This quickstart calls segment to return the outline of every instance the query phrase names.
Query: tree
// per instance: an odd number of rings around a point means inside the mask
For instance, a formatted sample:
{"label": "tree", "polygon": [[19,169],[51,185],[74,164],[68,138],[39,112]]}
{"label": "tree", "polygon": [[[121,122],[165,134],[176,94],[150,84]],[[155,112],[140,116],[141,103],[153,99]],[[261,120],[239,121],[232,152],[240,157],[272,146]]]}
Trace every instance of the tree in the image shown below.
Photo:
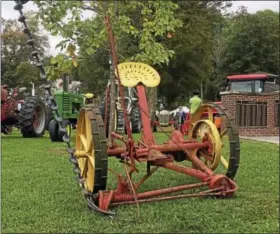
{"label": "tree", "polygon": [[199,89],[202,83],[207,94],[210,88],[211,80],[210,81],[213,71],[213,53],[215,46],[214,28],[217,23],[223,22],[223,18],[222,11],[228,7],[230,2],[218,1],[178,1],[179,9],[177,13],[179,18],[183,21],[183,27],[177,30],[170,40],[168,40],[169,47],[175,51],[175,55],[171,59],[169,64],[161,69],[162,79],[159,90],[159,95],[161,99],[165,98],[167,108],[175,108],[179,105],[185,105],[188,103],[188,99],[194,89]]}
{"label": "tree", "polygon": [[[172,56],[174,55],[174,51],[169,49],[162,41],[168,33],[174,32],[177,28],[182,26],[181,20],[176,17],[176,10],[179,6],[172,1],[51,1],[53,2],[35,0],[36,3],[40,10],[39,15],[45,27],[54,35],[60,34],[67,39],[60,44],[62,49],[69,40],[80,47],[82,54],[93,55],[97,49],[103,48],[108,51],[109,49],[106,28],[104,24],[104,18],[106,14],[110,15],[113,30],[116,38],[119,60],[121,62],[129,60],[132,61],[144,62],[153,65],[167,64]],[[95,16],[84,20],[81,16],[84,11],[90,11]],[[151,92],[154,98],[150,104],[156,103],[156,89]],[[152,113],[155,109],[153,104],[149,106]],[[64,20],[68,13],[70,17],[66,23]]]}
{"label": "tree", "polygon": [[[1,34],[1,45],[2,43],[1,57],[3,61],[5,72],[3,75],[2,80],[6,79],[10,79],[14,85],[29,85],[30,81],[36,82],[39,76],[39,72],[37,68],[26,62],[30,60],[30,56],[31,52],[30,47],[26,44],[27,40],[27,35],[22,32],[22,25],[16,20],[10,20],[1,19],[3,27],[3,30]],[[29,20],[28,24],[34,38],[36,46],[39,50],[41,57],[45,54],[46,50],[49,48],[49,44],[48,37],[42,33],[38,23],[34,17],[31,13],[26,13]]]}
{"label": "tree", "polygon": [[[128,53],[128,50],[119,51],[121,55],[120,61],[128,59],[131,60],[144,61],[151,64],[158,64],[167,63],[169,59],[173,54],[173,51],[167,48],[157,40],[157,37],[165,37],[166,33],[175,31],[175,29],[181,26],[181,21],[176,18],[175,11],[178,5],[170,1],[107,1],[39,1],[37,0],[36,3],[40,10],[39,15],[45,27],[54,35],[61,34],[66,40],[61,43],[62,48],[69,39],[75,44],[82,48],[91,56],[98,48],[103,47],[108,48],[107,35],[104,23],[104,17],[107,12],[110,14],[112,24],[118,45],[126,45],[122,41],[127,39],[128,36],[136,41],[137,48],[136,53]],[[90,11],[94,14],[94,17],[82,20],[81,15],[85,10]],[[70,20],[66,23],[63,21],[69,12]]]}
{"label": "tree", "polygon": [[259,11],[254,14],[250,14],[243,9],[228,20],[228,25],[224,33],[227,44],[226,54],[224,67],[223,67],[228,74],[249,73],[260,71],[277,74],[279,73],[279,12],[274,12],[270,10]]}

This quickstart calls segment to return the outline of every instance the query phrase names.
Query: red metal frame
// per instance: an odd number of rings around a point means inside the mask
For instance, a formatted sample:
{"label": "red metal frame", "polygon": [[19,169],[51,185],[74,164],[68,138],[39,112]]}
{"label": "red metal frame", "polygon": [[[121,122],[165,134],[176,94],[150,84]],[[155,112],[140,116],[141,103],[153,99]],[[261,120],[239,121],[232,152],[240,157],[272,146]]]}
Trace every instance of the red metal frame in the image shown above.
{"label": "red metal frame", "polygon": [[[180,130],[184,135],[188,135],[188,131],[190,126],[190,119],[191,115],[189,114],[187,114],[187,116],[183,124],[181,125]],[[202,116],[202,119],[208,119],[208,112],[204,112]],[[219,111],[215,110],[214,109],[213,114],[214,119],[215,117],[218,113],[218,112]],[[219,128],[219,126],[216,127]]]}
{"label": "red metal frame", "polygon": [[[208,153],[212,153],[212,144],[211,140],[206,134],[201,143],[193,139],[189,140],[185,140],[183,134],[179,131],[173,131],[169,141],[163,144],[156,144],[152,131],[150,118],[147,100],[145,92],[145,88],[141,83],[137,85],[138,100],[143,130],[141,134],[141,139],[135,145],[128,122],[124,98],[122,103],[125,115],[125,120],[127,133],[127,139],[114,132],[110,133],[112,141],[110,146],[108,146],[107,151],[108,155],[120,158],[125,164],[126,177],[118,173],[118,178],[117,189],[105,191],[100,190],[98,194],[98,206],[105,214],[110,205],[115,205],[147,202],[180,198],[186,197],[205,196],[214,196],[231,197],[237,188],[235,182],[223,175],[216,175],[201,161],[197,155],[197,151],[201,149]],[[202,182],[195,184],[178,186],[139,193],[136,192],[142,184],[160,167],[175,171],[179,173],[195,177]],[[116,69],[117,77],[120,84],[119,75],[117,64],[117,57],[114,39],[110,22],[109,16],[105,16],[105,20],[107,27],[111,48],[113,63]],[[193,188],[203,187],[208,186],[208,190],[195,194],[189,194],[160,197],[157,196],[181,191]],[[143,162],[147,164],[147,173],[137,182],[132,182],[132,176],[134,172],[139,172],[135,164]],[[186,159],[192,162],[193,168],[180,165],[174,162],[174,158],[178,153]],[[122,141],[125,145],[117,145],[116,140]],[[120,87],[120,96],[123,97],[122,85]]]}
{"label": "red metal frame", "polygon": [[[118,175],[118,182],[116,190],[104,191],[99,191],[98,200],[98,205],[101,210],[107,211],[110,205],[130,204],[137,202],[150,202],[156,200],[166,200],[185,197],[205,196],[214,195],[216,196],[231,197],[238,187],[232,180],[223,175],[215,175],[197,156],[197,150],[203,149],[210,153],[212,152],[212,144],[209,138],[205,137],[202,142],[198,142],[194,139],[190,140],[185,140],[181,131],[173,131],[169,141],[163,144],[156,144],[152,133],[151,120],[149,115],[148,106],[144,86],[140,84],[137,87],[141,117],[143,128],[141,139],[137,144],[130,140],[126,140],[121,136],[115,133],[111,133],[113,141],[112,146],[108,148],[107,152],[109,156],[114,156],[122,159],[130,169],[125,178],[121,175]],[[202,182],[190,185],[184,185],[140,193],[136,193],[137,189],[160,167],[164,168],[195,177]],[[157,196],[180,191],[196,187],[202,187],[208,186],[209,190],[196,194],[181,195],[162,197]],[[137,171],[136,162],[147,162],[147,174],[138,182],[132,182],[132,174]],[[174,162],[174,156],[179,153],[184,154],[186,159],[192,162],[195,168],[185,167]],[[124,146],[117,145],[115,141],[117,138],[125,143]],[[135,190],[135,194],[131,192],[132,188]]]}

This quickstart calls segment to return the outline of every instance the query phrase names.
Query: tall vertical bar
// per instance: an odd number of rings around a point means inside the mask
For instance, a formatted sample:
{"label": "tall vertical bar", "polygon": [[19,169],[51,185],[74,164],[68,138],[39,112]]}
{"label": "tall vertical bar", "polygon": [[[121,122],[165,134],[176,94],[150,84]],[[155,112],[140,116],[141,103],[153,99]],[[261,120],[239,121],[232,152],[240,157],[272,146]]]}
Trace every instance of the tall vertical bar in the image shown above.
{"label": "tall vertical bar", "polygon": [[146,95],[144,86],[140,84],[137,85],[138,100],[140,109],[142,123],[143,129],[145,145],[146,144],[149,146],[155,143],[152,131],[151,125],[151,121],[150,117],[149,112]]}

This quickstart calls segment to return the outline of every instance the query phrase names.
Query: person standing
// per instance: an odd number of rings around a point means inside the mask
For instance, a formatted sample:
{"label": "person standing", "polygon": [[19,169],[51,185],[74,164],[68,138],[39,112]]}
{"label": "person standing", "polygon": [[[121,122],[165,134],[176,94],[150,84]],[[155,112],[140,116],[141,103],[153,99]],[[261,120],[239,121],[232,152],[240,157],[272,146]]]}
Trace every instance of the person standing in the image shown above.
{"label": "person standing", "polygon": [[193,93],[193,97],[189,99],[191,100],[189,101],[190,105],[190,113],[191,115],[196,112],[196,110],[200,107],[202,103],[202,99],[199,96],[200,92],[199,94],[199,91],[195,90]]}

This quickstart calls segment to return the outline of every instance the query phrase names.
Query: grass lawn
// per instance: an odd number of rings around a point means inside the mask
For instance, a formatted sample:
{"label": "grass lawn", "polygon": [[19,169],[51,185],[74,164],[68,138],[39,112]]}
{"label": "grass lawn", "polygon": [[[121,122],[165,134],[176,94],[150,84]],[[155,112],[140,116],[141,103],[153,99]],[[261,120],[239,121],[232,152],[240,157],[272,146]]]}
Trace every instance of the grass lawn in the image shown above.
{"label": "grass lawn", "polygon": [[[117,214],[113,219],[103,216],[88,210],[77,183],[74,179],[73,166],[69,163],[64,143],[51,143],[47,134],[41,139],[23,139],[16,130],[11,136],[2,136],[2,178],[1,197],[2,215],[1,219],[2,233],[63,233],[67,232],[76,233],[123,233],[134,232],[157,233],[161,232],[172,233],[279,233],[279,146],[274,144],[257,142],[246,140],[241,140],[241,158],[239,170],[236,178],[239,189],[234,198],[225,200],[219,199],[193,198],[144,204],[140,204],[140,219],[136,216],[137,210],[135,205],[115,207],[114,210]],[[162,169],[159,169],[151,179],[144,185],[143,189],[152,189],[196,181],[194,179]],[[110,158],[110,168],[116,170],[121,166],[116,159]],[[108,188],[114,188],[115,180],[114,175],[109,174]]]}

